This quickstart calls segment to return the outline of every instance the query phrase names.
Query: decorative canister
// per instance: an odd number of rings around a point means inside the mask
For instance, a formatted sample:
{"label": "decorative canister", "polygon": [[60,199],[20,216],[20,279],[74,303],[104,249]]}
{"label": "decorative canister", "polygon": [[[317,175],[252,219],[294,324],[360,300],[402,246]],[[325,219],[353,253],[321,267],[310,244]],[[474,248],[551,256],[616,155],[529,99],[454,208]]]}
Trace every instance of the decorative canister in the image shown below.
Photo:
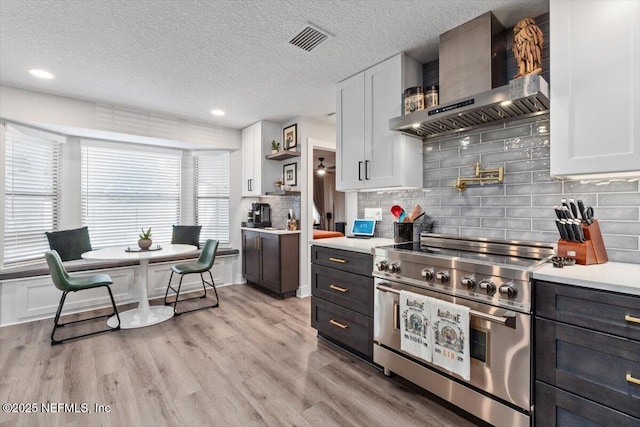
{"label": "decorative canister", "polygon": [[424,98],[425,108],[431,108],[438,105],[438,86],[434,85],[430,85],[425,88]]}
{"label": "decorative canister", "polygon": [[423,88],[419,86],[409,88],[404,91],[404,113],[409,114],[421,110],[425,109],[424,103],[424,99]]}

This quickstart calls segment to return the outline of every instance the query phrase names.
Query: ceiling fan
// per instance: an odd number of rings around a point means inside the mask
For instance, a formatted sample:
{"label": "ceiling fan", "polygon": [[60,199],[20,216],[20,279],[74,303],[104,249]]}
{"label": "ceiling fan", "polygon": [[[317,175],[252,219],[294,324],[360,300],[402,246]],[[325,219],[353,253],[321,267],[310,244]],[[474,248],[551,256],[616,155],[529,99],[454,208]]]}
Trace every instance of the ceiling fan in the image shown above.
{"label": "ceiling fan", "polygon": [[317,175],[321,176],[326,174],[327,173],[335,173],[335,166],[324,166],[323,162],[325,158],[324,157],[320,157],[318,158],[320,162],[316,169],[314,171]]}

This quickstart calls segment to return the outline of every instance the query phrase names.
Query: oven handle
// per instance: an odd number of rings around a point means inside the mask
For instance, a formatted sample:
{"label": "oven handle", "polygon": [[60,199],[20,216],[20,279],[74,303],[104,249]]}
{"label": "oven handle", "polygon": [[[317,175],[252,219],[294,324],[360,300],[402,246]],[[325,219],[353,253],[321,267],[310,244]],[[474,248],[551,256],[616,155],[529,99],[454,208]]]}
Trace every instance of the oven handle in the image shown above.
{"label": "oven handle", "polygon": [[[505,310],[500,316],[496,316],[489,314],[470,309],[470,315],[477,318],[495,323],[509,327],[515,329],[515,325],[516,315],[514,312]],[[384,292],[388,292],[399,295],[401,292],[393,288],[381,285],[377,285],[376,289]]]}

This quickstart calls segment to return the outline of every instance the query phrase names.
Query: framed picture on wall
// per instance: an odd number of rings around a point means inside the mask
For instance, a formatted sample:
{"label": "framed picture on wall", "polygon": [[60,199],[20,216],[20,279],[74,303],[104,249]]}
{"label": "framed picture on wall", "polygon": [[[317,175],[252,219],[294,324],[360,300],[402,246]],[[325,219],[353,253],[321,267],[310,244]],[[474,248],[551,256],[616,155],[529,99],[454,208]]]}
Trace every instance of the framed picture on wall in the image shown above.
{"label": "framed picture on wall", "polygon": [[283,136],[284,148],[287,150],[291,150],[297,146],[297,123],[283,129]]}
{"label": "framed picture on wall", "polygon": [[283,166],[283,177],[285,186],[297,186],[297,163],[291,163]]}

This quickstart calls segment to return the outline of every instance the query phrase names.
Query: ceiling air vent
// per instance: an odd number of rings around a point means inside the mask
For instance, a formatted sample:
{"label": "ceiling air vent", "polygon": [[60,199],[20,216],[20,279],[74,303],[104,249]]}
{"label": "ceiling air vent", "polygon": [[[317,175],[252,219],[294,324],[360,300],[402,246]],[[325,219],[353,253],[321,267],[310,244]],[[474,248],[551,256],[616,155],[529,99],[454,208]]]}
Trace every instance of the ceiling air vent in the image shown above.
{"label": "ceiling air vent", "polygon": [[309,52],[315,48],[328,38],[331,35],[309,24],[306,24],[304,28],[295,34],[294,36],[290,38],[289,43],[304,50]]}

